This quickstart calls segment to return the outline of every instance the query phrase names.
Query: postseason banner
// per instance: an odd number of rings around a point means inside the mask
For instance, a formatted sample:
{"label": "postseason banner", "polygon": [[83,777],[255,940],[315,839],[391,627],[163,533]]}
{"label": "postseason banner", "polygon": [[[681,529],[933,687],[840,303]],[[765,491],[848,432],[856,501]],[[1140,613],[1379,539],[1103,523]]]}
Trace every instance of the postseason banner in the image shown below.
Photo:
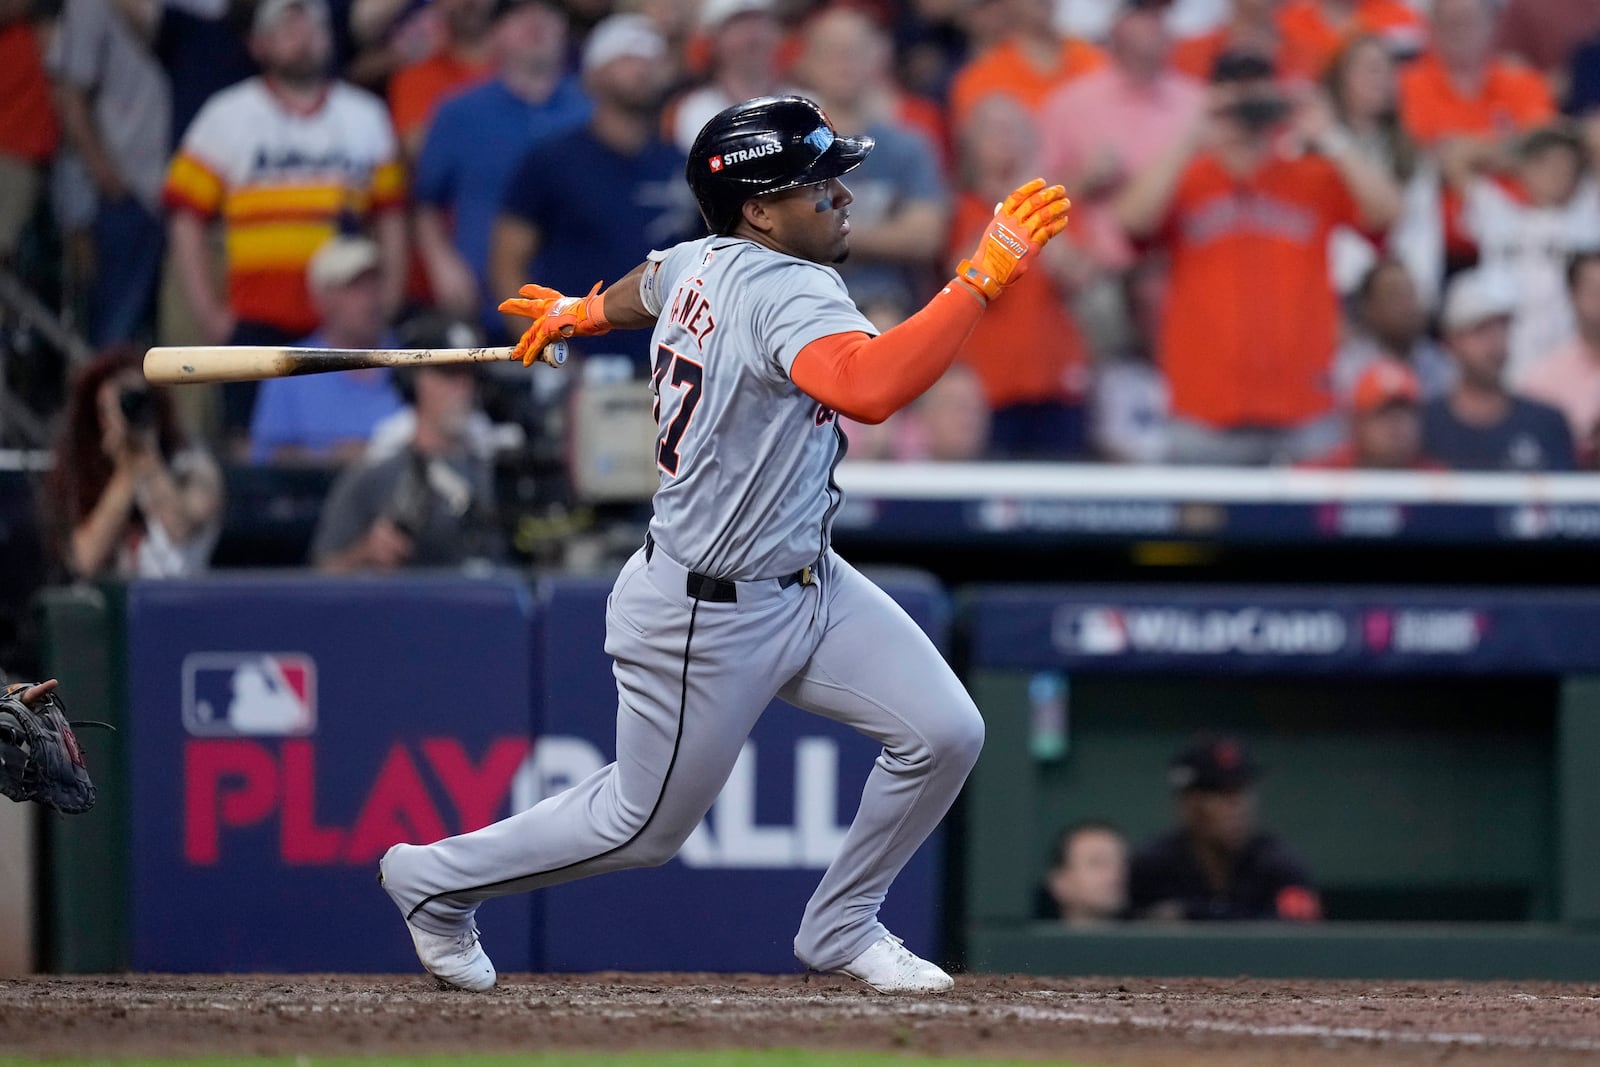
{"label": "postseason banner", "polygon": [[[394,843],[427,841],[481,827],[506,815],[531,749],[533,597],[521,578],[331,580],[275,576],[135,583],[129,594],[130,765],[132,770],[133,968],[158,971],[410,971],[419,968],[399,913],[376,882],[378,858]],[[536,937],[527,900],[490,902],[483,910],[497,965],[508,971],[529,969]]]}
{"label": "postseason banner", "polygon": [[[400,916],[375,880],[378,859],[394,842],[427,842],[487,825],[567,787],[613,760],[617,697],[603,638],[608,580],[553,578],[532,587],[519,575],[474,579],[406,575],[370,581],[272,576],[135,583],[129,595],[133,968],[156,971],[419,971]],[[847,728],[775,702],[762,718],[715,806],[675,859],[659,869],[627,871],[485,903],[478,917],[499,970],[643,970],[796,971],[791,942],[805,903],[837,850],[880,746]],[[883,921],[921,951],[936,954],[940,946],[941,842],[937,834],[913,858],[893,887]],[[931,577],[899,573],[882,584],[941,646],[948,635],[947,600]]]}
{"label": "postseason banner", "polygon": [[1120,672],[1318,673],[1352,675],[1457,674],[1500,675],[1552,675],[1600,671],[1600,593],[1503,589],[1438,591],[1396,588],[1353,590],[1227,587],[1190,588],[1114,587],[980,588],[971,596],[972,665],[978,667]]}

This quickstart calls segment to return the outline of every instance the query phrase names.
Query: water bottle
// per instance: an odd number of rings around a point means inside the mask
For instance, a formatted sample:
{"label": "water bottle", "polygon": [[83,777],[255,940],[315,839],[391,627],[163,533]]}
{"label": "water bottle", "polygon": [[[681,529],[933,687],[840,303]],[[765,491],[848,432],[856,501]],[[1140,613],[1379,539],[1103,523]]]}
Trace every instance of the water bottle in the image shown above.
{"label": "water bottle", "polygon": [[1054,672],[1042,672],[1032,675],[1028,689],[1031,715],[1030,750],[1035,760],[1042,762],[1055,762],[1065,757],[1068,746],[1069,692],[1066,674]]}

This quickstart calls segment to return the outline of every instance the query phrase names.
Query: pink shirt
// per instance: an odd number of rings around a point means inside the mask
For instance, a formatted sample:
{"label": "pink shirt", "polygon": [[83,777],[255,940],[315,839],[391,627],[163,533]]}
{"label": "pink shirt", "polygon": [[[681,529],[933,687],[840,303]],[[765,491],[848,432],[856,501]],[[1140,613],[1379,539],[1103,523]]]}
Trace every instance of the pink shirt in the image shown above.
{"label": "pink shirt", "polygon": [[[1124,181],[1152,163],[1166,147],[1178,139],[1204,104],[1204,86],[1178,71],[1164,71],[1151,85],[1134,81],[1119,66],[1111,65],[1081,76],[1053,93],[1040,108],[1039,123],[1043,171],[1050,180],[1069,183],[1108,150],[1118,162]],[[1079,243],[1109,267],[1124,267],[1132,260],[1132,247],[1114,219],[1111,206],[1115,189],[1109,189],[1091,200],[1080,196],[1068,183],[1068,195],[1074,200],[1072,231]]]}
{"label": "pink shirt", "polygon": [[1521,381],[1520,395],[1552,405],[1565,414],[1581,454],[1586,453],[1600,415],[1600,353],[1595,353],[1579,338],[1559,347],[1531,365]]}

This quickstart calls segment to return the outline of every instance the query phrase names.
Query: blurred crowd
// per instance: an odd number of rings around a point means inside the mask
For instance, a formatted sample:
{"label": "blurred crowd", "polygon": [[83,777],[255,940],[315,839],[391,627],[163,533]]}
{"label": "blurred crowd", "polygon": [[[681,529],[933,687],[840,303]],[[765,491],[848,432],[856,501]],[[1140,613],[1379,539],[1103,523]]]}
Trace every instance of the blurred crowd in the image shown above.
{"label": "blurred crowd", "polygon": [[[72,475],[136,491],[129,443],[159,437],[166,480],[198,515],[217,464],[391,464],[390,478],[424,483],[470,515],[481,458],[531,432],[569,382],[647,376],[641,338],[587,338],[573,373],[558,377],[511,366],[459,382],[453,409],[434,418],[421,410],[440,382],[369,372],[180,391],[158,403],[137,399],[136,355],[147,344],[475,345],[513,339],[495,305],[530,280],[579,295],[655,249],[704,232],[683,177],[684,153],[703,122],[731,102],[792,91],[816,98],[840,129],[876,138],[874,154],[852,176],[852,255],[838,267],[858,305],[882,330],[935,293],[1006,192],[1035,173],[1065,184],[1075,204],[1070,230],[987,315],[948,376],[914,406],[879,427],[849,426],[852,459],[1072,461],[1534,471],[1600,467],[1600,4],[1583,0],[337,0],[0,0],[0,262],[103,354],[64,398],[61,449],[79,449]],[[318,542],[333,567],[418,550],[351,518],[351,543]],[[69,493],[52,499],[70,528],[88,515]],[[483,389],[516,397],[489,419]],[[90,538],[75,549],[87,563],[109,551]]]}

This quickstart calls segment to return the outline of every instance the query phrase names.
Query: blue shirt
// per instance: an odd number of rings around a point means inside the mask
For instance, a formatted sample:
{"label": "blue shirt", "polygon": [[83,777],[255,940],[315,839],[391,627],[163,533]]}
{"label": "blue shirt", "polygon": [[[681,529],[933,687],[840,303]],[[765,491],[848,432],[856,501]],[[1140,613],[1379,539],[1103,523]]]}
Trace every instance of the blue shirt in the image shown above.
{"label": "blue shirt", "polygon": [[1428,403],[1423,410],[1423,453],[1457,470],[1508,471],[1571,471],[1575,466],[1573,443],[1565,417],[1555,409],[1544,404],[1513,396],[1507,417],[1493,427],[1470,426],[1460,421],[1450,408],[1447,396]]}
{"label": "blue shirt", "polygon": [[587,126],[556,137],[524,157],[505,190],[502,211],[535,227],[540,235],[538,250],[526,269],[526,279],[574,295],[586,294],[596,281],[616,281],[616,273],[643,261],[651,250],[667,248],[702,234],[705,228],[684,177],[685,156],[672,144],[655,137],[634,155],[624,155],[601,142]]}
{"label": "blue shirt", "polygon": [[[512,172],[536,143],[587,123],[592,106],[574,77],[566,77],[545,102],[535,105],[514,94],[499,79],[478,85],[445,100],[435,113],[416,166],[411,194],[418,201],[453,213],[452,241],[478,279],[480,287],[480,315],[491,336],[500,336],[504,328],[495,309],[499,301],[488,292],[487,269],[491,228]],[[581,170],[559,155],[541,159],[543,166],[581,176]]]}
{"label": "blue shirt", "polygon": [[[270,463],[274,449],[294,445],[317,454],[329,454],[340,441],[367,439],[378,422],[401,409],[405,405],[387,369],[316,374],[264,380],[258,390],[250,429],[251,461],[257,464]],[[316,333],[300,342],[298,347],[327,347],[326,340]],[[392,338],[384,338],[383,345],[392,345]]]}

